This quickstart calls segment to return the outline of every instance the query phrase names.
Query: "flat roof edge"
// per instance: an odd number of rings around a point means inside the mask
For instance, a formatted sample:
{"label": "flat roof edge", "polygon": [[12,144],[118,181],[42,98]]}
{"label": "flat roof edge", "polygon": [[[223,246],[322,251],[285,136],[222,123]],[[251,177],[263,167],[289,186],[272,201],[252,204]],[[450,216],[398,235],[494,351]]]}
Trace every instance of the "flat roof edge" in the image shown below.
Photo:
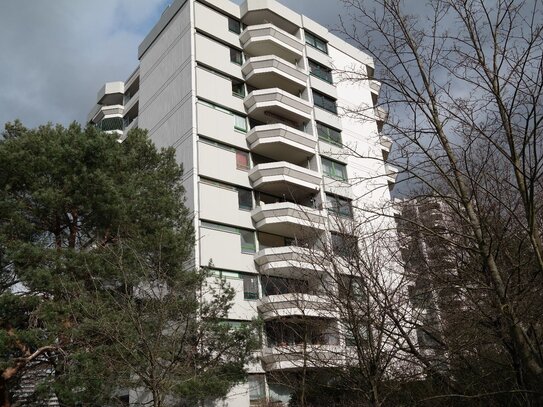
{"label": "flat roof edge", "polygon": [[142,56],[171,21],[180,9],[186,4],[188,0],[176,0],[164,11],[161,17],[158,22],[144,39],[141,43],[138,48],[138,59],[141,59]]}

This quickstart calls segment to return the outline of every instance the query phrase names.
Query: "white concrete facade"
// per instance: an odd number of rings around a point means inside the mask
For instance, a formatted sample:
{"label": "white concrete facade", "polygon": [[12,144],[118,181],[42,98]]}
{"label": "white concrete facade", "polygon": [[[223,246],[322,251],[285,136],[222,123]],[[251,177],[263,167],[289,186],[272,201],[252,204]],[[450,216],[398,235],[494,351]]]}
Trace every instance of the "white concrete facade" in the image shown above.
{"label": "white concrete facade", "polygon": [[[379,88],[379,82],[368,80],[355,84],[341,81],[341,69],[356,66],[361,72],[373,71],[373,61],[369,56],[330,33],[326,28],[272,0],[248,0],[240,6],[225,0],[174,0],[139,47],[139,66],[125,83],[109,83],[99,92],[98,103],[89,116],[89,122],[99,124],[107,112],[113,111],[122,95],[119,114],[124,118],[124,133],[135,127],[147,129],[157,147],[173,146],[184,169],[183,183],[186,191],[186,205],[194,212],[197,241],[194,253],[194,264],[212,267],[227,278],[236,291],[235,303],[228,318],[233,321],[246,321],[261,315],[267,321],[297,315],[295,302],[286,291],[278,297],[267,295],[260,282],[264,276],[305,279],[311,291],[317,280],[299,270],[319,271],[307,264],[307,257],[297,243],[311,232],[327,237],[334,228],[326,194],[332,194],[353,207],[390,200],[389,190],[394,180],[393,168],[385,164],[382,153],[391,149],[390,140],[380,137],[379,131],[384,112],[376,111],[375,116],[361,122],[340,114],[350,107],[372,107]],[[285,397],[266,383],[266,372],[271,369],[296,369],[296,364],[276,357],[278,347],[263,335],[262,363],[250,367],[251,384],[240,385],[219,405],[244,407],[262,400],[285,401]],[[334,325],[333,311],[322,315],[320,301],[305,291],[303,304],[311,304],[314,318],[322,318]],[[336,348],[345,342],[341,338],[323,345]],[[251,278],[258,282],[256,292],[249,291]],[[273,304],[281,305],[273,315]]]}

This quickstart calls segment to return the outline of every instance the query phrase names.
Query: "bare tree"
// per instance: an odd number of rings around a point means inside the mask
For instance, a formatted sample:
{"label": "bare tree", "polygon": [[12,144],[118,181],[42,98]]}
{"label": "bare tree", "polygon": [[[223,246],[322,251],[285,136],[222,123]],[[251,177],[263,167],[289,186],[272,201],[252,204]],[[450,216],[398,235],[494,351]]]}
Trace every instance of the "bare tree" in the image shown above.
{"label": "bare tree", "polygon": [[[398,144],[397,165],[403,169],[407,179],[415,183],[414,198],[432,196],[442,201],[455,216],[456,222],[452,232],[457,238],[430,230],[423,223],[417,226],[458,250],[459,271],[454,276],[456,281],[436,280],[446,288],[453,286],[460,290],[470,316],[465,324],[451,325],[476,337],[470,344],[442,339],[444,349],[467,362],[471,352],[489,351],[487,358],[500,354],[500,361],[513,374],[503,380],[508,386],[493,392],[519,393],[519,403],[538,403],[543,382],[543,362],[541,344],[541,319],[536,309],[540,302],[543,273],[541,208],[543,159],[542,109],[543,73],[542,1],[514,1],[498,0],[494,2],[441,0],[428,2],[418,15],[410,14],[410,3],[397,0],[381,0],[370,2],[358,0],[342,0],[350,11],[350,21],[343,20],[340,30],[348,39],[374,57],[377,66],[376,77],[383,84],[378,105],[349,109],[346,114],[363,120],[374,115],[374,108],[384,106],[391,112],[384,132]],[[367,81],[373,79],[367,71],[343,70],[340,74],[345,81]],[[471,398],[484,397],[484,391],[471,382],[471,388],[455,386],[451,393],[458,391]],[[471,366],[471,371],[480,370],[477,376],[481,380],[487,373],[484,366]],[[453,377],[450,384],[462,382]]]}

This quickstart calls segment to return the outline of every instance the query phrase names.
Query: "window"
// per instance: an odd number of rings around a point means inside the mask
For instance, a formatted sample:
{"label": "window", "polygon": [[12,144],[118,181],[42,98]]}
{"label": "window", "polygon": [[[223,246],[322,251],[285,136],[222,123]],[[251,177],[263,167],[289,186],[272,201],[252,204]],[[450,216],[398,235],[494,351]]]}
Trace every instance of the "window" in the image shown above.
{"label": "window", "polygon": [[202,184],[208,185],[237,193],[238,197],[238,201],[239,209],[246,209],[251,210],[253,207],[252,192],[251,190],[239,187],[221,182],[201,177],[200,182]]}
{"label": "window", "polygon": [[240,21],[235,19],[231,17],[228,17],[228,27],[229,31],[239,34],[241,33],[241,25]]}
{"label": "window", "polygon": [[242,65],[243,61],[243,56],[241,51],[237,49],[233,48],[230,48],[230,61],[239,65]]}
{"label": "window", "polygon": [[249,190],[242,188],[237,188],[238,198],[239,209],[251,210],[253,207],[252,192]]}
{"label": "window", "polygon": [[309,32],[305,31],[305,37],[306,43],[315,48],[327,54],[328,53],[327,46],[327,42],[322,39]]}
{"label": "window", "polygon": [[337,114],[337,109],[336,100],[317,91],[313,90],[312,93],[313,93],[313,97],[314,103],[315,105],[332,113]]}
{"label": "window", "polygon": [[256,249],[255,236],[253,231],[245,230],[240,229],[239,231],[241,238],[241,249],[242,253],[255,253]]}
{"label": "window", "polygon": [[[357,342],[362,343],[363,343],[367,342],[368,336],[367,326],[360,325],[357,331],[349,330],[345,333],[345,338],[346,346],[357,346]],[[356,339],[355,336],[355,332],[356,334]]]}
{"label": "window", "polygon": [[236,168],[239,170],[248,171],[250,167],[249,162],[249,153],[240,150],[236,150]]}
{"label": "window", "polygon": [[323,157],[321,159],[323,169],[323,173],[327,176],[338,180],[347,181],[346,165]]}
{"label": "window", "polygon": [[342,147],[342,140],[340,131],[318,122],[316,123],[317,131],[319,139],[329,143],[338,145]]}
{"label": "window", "polygon": [[259,297],[258,283],[258,279],[256,275],[251,275],[245,274],[241,277],[243,278],[243,282],[244,300],[251,300],[258,299]]}
{"label": "window", "polygon": [[213,222],[201,221],[201,227],[230,233],[239,234],[241,242],[241,253],[255,253],[256,251],[255,235],[252,230],[242,229],[226,225],[214,223]]}
{"label": "window", "polygon": [[241,97],[245,97],[245,87],[243,82],[232,80],[232,93],[234,96]]}
{"label": "window", "polygon": [[249,393],[249,397],[251,402],[265,402],[266,398],[265,387],[265,374],[250,374],[248,377]]}
{"label": "window", "polygon": [[239,230],[237,228],[225,225],[209,222],[205,221],[201,221],[201,227],[207,228],[209,229],[227,232],[232,233],[239,234]]}
{"label": "window", "polygon": [[233,115],[234,117],[234,128],[237,130],[245,132],[247,131],[247,121],[245,117],[234,113]]}
{"label": "window", "polygon": [[309,61],[309,66],[310,74],[319,78],[327,82],[332,84],[333,82],[332,74],[332,70],[329,68],[314,61],[310,60]]}
{"label": "window", "polygon": [[351,200],[337,196],[329,194],[327,194],[328,210],[340,216],[351,218],[353,217],[352,206]]}
{"label": "window", "polygon": [[97,125],[96,123],[96,127],[103,131],[123,130],[123,118],[119,117],[108,117],[110,118],[105,118],[101,120]]}
{"label": "window", "polygon": [[332,252],[342,257],[356,257],[358,250],[357,240],[355,236],[342,234],[338,233],[332,233],[331,238]]}

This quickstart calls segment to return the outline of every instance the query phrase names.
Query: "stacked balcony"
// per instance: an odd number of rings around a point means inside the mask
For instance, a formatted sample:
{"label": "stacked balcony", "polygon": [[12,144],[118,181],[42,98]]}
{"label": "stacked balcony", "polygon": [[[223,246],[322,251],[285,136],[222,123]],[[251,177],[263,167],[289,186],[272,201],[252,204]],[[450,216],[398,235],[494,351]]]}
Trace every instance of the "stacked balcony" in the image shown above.
{"label": "stacked balcony", "polygon": [[305,294],[299,293],[288,293],[286,294],[272,295],[264,297],[258,302],[258,309],[264,321],[274,319],[279,319],[283,317],[299,316],[300,317],[331,318],[337,317],[334,312],[330,310],[330,306],[325,299],[318,295]]}
{"label": "stacked balcony", "polygon": [[269,23],[248,26],[240,35],[240,41],[246,53],[255,56],[261,56],[274,55],[294,64],[303,58],[303,51],[304,45],[301,40],[274,25]]}
{"label": "stacked balcony", "polygon": [[306,158],[315,154],[315,150],[317,143],[317,138],[312,135],[296,129],[290,126],[280,123],[256,126],[247,133],[246,139],[252,152],[265,156],[278,161],[285,160],[289,162],[303,162]]}
{"label": "stacked balcony", "polygon": [[263,349],[261,358],[264,364],[266,371],[275,371],[279,370],[284,371],[293,370],[291,371],[299,370],[303,368],[324,368],[339,367],[343,365],[342,361],[344,358],[344,350],[338,345],[307,345],[300,344],[300,345],[281,347],[268,347]]}
{"label": "stacked balcony", "polygon": [[275,55],[263,55],[265,56],[252,57],[246,60],[242,67],[242,73],[244,74],[246,83],[253,87],[261,89],[277,87],[285,90],[292,94],[299,94],[306,86],[308,72]]}
{"label": "stacked balcony", "polygon": [[315,194],[319,188],[321,180],[320,174],[316,171],[285,161],[275,161],[266,163],[258,164],[249,171],[249,178],[254,188],[266,193],[280,197],[285,196],[298,202],[306,196]]}
{"label": "stacked balcony", "polygon": [[246,96],[244,103],[246,110],[250,117],[261,122],[267,122],[271,118],[276,117],[283,118],[289,121],[296,122],[302,122],[311,120],[312,105],[308,102],[280,88],[267,88],[253,91]]}
{"label": "stacked balcony", "polygon": [[257,230],[267,233],[280,235],[289,237],[304,236],[310,236],[315,233],[325,230],[326,217],[323,211],[300,205],[289,202],[277,202],[279,203],[266,204],[259,206],[250,213],[256,226]]}
{"label": "stacked balcony", "polygon": [[260,250],[255,256],[255,262],[259,267],[260,272],[264,274],[271,274],[287,278],[292,277],[298,277],[302,278],[310,276],[316,278],[325,271],[326,261],[323,254],[316,250],[294,246],[283,246],[279,247],[271,247]]}
{"label": "stacked balcony", "polygon": [[[304,46],[298,24],[263,9],[247,9],[242,20],[248,26],[240,35],[240,41],[247,58],[241,69],[249,92],[243,100],[252,127],[245,137],[255,163],[248,175],[252,186],[257,193],[257,207],[250,213],[257,232],[284,237],[286,246],[264,248],[254,256],[255,261],[264,278],[292,282],[293,286],[264,290],[263,298],[257,303],[257,308],[267,327],[276,326],[281,330],[294,324],[314,330],[323,325],[331,332],[337,317],[315,287],[324,274],[326,264],[316,265],[313,257],[317,252],[305,247],[292,246],[289,239],[310,240],[326,231],[326,212],[316,208],[315,199],[322,182],[322,174],[316,170],[317,137],[306,131],[312,119],[313,107],[308,100],[309,74],[304,63]],[[266,370],[295,369],[301,360],[299,353],[300,342],[295,338],[282,339],[269,337],[262,358]],[[325,348],[338,346],[337,336],[329,341],[316,336],[305,344],[314,352],[328,353]]]}

